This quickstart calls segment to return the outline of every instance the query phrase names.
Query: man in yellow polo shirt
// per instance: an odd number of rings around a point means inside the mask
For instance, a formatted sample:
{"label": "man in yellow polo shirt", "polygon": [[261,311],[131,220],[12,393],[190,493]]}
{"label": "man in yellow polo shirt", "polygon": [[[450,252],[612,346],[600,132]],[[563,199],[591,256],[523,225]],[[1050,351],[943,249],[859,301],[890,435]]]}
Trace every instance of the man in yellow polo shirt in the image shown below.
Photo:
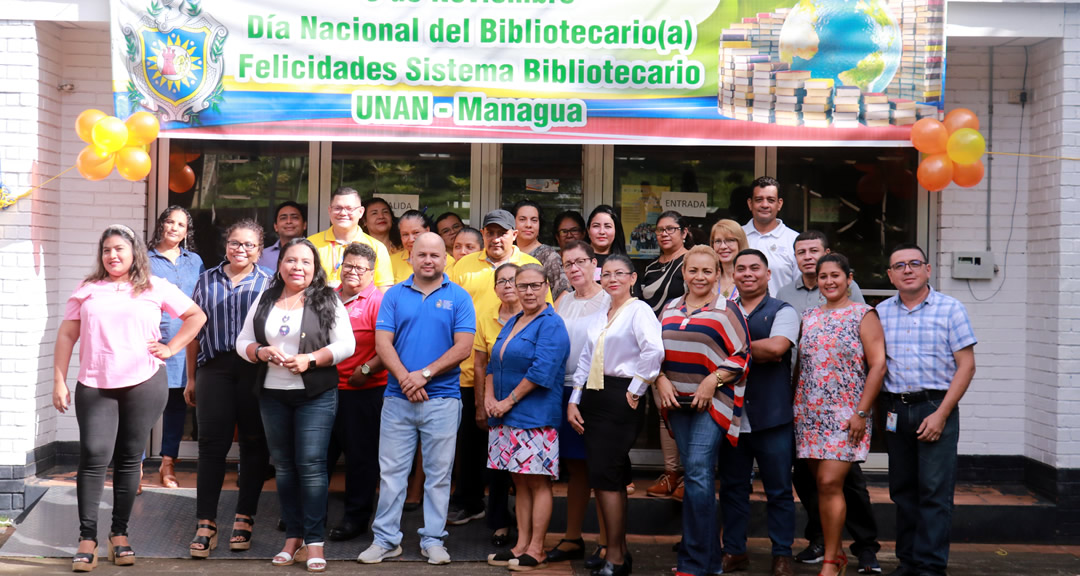
{"label": "man in yellow polo shirt", "polygon": [[354,188],[340,187],[332,193],[328,210],[332,225],[328,229],[308,237],[316,248],[329,285],[336,288],[340,283],[340,268],[346,247],[354,242],[368,245],[376,251],[376,268],[374,274],[374,285],[384,293],[395,283],[389,253],[387,249],[381,242],[363,232],[359,225],[364,209],[358,192]]}
{"label": "man in yellow polo shirt", "polygon": [[[414,209],[410,209],[400,216],[397,223],[402,243],[403,249],[391,255],[391,262],[395,283],[400,283],[413,274],[413,269],[410,256],[415,240],[422,234],[431,230],[427,218],[424,213]],[[444,272],[449,275],[455,262],[454,257],[448,252],[446,256]]]}
{"label": "man in yellow polo shirt", "polygon": [[[536,259],[519,250],[514,244],[517,235],[514,216],[504,210],[495,210],[485,215],[481,223],[485,249],[462,257],[448,274],[451,281],[463,287],[470,295],[478,315],[489,315],[498,309],[501,302],[495,292],[495,269],[505,263],[524,264],[531,263],[540,264]],[[458,466],[459,480],[452,498],[447,522],[452,525],[459,525],[484,516],[483,497],[483,482],[479,481],[486,466],[487,434],[476,435],[475,415],[484,413],[484,393],[481,382],[479,388],[474,388],[475,371],[471,354],[461,365],[461,378],[463,411],[459,436]],[[490,498],[503,508],[488,518],[489,527],[497,531],[496,537],[505,538],[509,525],[505,504],[508,482],[504,477],[502,490],[492,487]],[[548,303],[552,301],[549,289],[547,296]]]}

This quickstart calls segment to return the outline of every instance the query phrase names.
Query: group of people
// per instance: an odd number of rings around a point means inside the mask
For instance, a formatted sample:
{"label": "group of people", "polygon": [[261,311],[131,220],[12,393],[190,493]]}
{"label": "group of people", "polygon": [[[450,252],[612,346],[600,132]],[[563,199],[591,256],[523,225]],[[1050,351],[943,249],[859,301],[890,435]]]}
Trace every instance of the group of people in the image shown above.
{"label": "group of people", "polygon": [[[901,244],[890,252],[887,275],[899,293],[873,307],[865,304],[846,257],[830,252],[824,233],[791,231],[777,216],[783,204],[778,182],[765,176],[754,181],[750,223],[721,220],[711,228],[709,246],[694,246],[687,221],[677,211],[660,214],[653,231],[661,254],[638,275],[614,208],[598,205],[586,219],[571,210],[554,218],[555,246],[541,243],[542,208],[529,200],[485,215],[478,231],[450,212],[430,221],[423,212],[409,211],[397,218],[381,199],[364,203],[351,187],[334,190],[329,206],[330,228],[306,238],[303,210],[291,201],[278,207],[273,225],[279,240],[264,249],[263,228],[253,220],[237,221],[225,233],[226,261],[206,271],[194,251],[190,214],[175,205],[161,212],[150,250],[128,227],[111,226],[102,234],[97,268],[70,297],[57,339],[54,405],[64,412],[71,402],[66,375],[75,341],[81,344],[74,406],[81,432],[78,483],[80,539],[72,570],[89,571],[97,565],[97,518],[107,465],[114,461],[114,504],[107,556],[118,565],[135,563],[127,529],[150,427],[164,413],[160,483],[176,486],[174,467],[187,404],[196,407],[199,447],[196,528],[189,554],[202,559],[218,546],[217,508],[234,430],[240,445],[239,493],[228,545],[233,551],[250,548],[261,488],[272,458],[286,539],[273,565],[303,562],[311,573],[327,570],[323,543],[373,532],[373,542],[357,559],[370,565],[402,554],[401,516],[410,500],[424,509],[419,548],[430,564],[448,564],[447,527],[486,518],[496,548],[487,563],[522,572],[580,558],[595,576],[630,575],[634,561],[626,546],[627,492],[633,486],[629,453],[644,423],[644,405],[649,397],[661,414],[665,472],[647,494],[683,500],[683,530],[675,573],[702,576],[748,569],[746,540],[754,462],[765,490],[775,576],[793,575],[793,561],[820,563],[823,576],[842,573],[848,562],[841,540],[846,522],[861,573],[878,573],[876,526],[859,464],[868,456],[873,418],[884,419],[891,495],[897,506],[897,576],[946,573],[958,431],[957,405],[974,375],[974,336],[962,304],[930,287],[930,263],[917,244]],[[551,550],[544,547],[553,505],[552,480],[567,475],[566,534]],[[328,475],[344,456],[347,501],[341,523],[327,531]],[[593,491],[600,523],[598,545],[588,557],[581,530]],[[808,511],[807,549],[793,556],[795,525],[794,487]],[[509,486],[514,487],[517,539],[510,542]],[[717,523],[716,479],[724,519]]]}

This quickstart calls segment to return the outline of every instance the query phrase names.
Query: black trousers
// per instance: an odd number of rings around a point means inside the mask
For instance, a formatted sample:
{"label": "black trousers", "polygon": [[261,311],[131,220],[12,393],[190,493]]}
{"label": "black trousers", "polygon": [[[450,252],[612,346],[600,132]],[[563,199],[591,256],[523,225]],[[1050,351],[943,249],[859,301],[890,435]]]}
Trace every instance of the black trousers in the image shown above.
{"label": "black trousers", "polygon": [[[880,549],[880,544],[877,539],[878,530],[864,476],[859,463],[853,463],[845,479],[843,491],[847,507],[845,526],[854,541],[850,548],[852,553],[857,556],[864,550],[870,550],[876,554]],[[810,543],[822,543],[824,538],[821,524],[816,479],[810,471],[807,461],[802,459],[796,459],[794,466],[793,485],[808,515],[804,536]]]}
{"label": "black trousers", "polygon": [[478,428],[475,422],[476,411],[475,404],[475,389],[471,387],[461,387],[462,412],[457,441],[457,475],[454,492],[451,498],[451,505],[464,509],[471,514],[485,510],[484,499],[487,476],[487,453],[488,437],[487,430]]}
{"label": "black trousers", "polygon": [[79,428],[80,454],[77,477],[77,498],[81,538],[97,539],[97,522],[107,469],[111,460],[114,464],[112,525],[110,531],[119,534],[126,534],[130,515],[139,484],[142,457],[151,429],[163,411],[168,399],[168,379],[164,367],[148,380],[134,386],[115,389],[100,389],[77,384],[74,396],[76,417]]}
{"label": "black trousers", "polygon": [[366,528],[369,524],[377,503],[376,492],[380,479],[379,456],[379,440],[381,416],[385,386],[361,390],[338,390],[338,410],[329,445],[327,463],[328,475],[332,477],[337,460],[343,453],[345,458],[345,473],[346,485],[343,523],[349,523]]}
{"label": "black trousers", "polygon": [[252,516],[257,513],[259,497],[266,477],[269,455],[258,402],[253,390],[256,371],[256,366],[245,361],[233,352],[210,360],[196,372],[197,417],[199,424],[196,518],[216,521],[218,504],[226,471],[226,457],[232,443],[234,431],[238,431],[240,455],[239,493],[235,513]]}

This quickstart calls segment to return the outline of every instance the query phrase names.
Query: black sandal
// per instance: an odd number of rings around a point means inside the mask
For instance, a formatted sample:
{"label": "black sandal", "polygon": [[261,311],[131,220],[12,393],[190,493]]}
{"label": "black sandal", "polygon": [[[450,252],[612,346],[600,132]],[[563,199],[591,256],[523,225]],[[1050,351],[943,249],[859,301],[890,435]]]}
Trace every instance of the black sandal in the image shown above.
{"label": "black sandal", "polygon": [[209,536],[202,536],[196,535],[193,539],[191,543],[201,545],[201,549],[189,548],[190,555],[194,558],[208,558],[211,551],[217,547],[218,537],[216,526],[208,523],[201,523],[197,525],[197,529],[208,529],[214,532]]}
{"label": "black sandal", "polygon": [[528,571],[547,568],[546,555],[544,560],[538,560],[527,553],[520,556],[509,562],[508,566],[510,571]]}
{"label": "black sandal", "polygon": [[122,536],[127,537],[127,533],[110,533],[109,537],[108,554],[108,560],[118,566],[129,566],[135,564],[135,553],[130,545],[115,545],[112,541],[114,537]]}
{"label": "black sandal", "polygon": [[89,540],[94,542],[94,551],[87,553],[76,553],[72,559],[72,572],[89,572],[96,568],[98,563],[97,546],[97,540],[94,538],[79,537],[79,542]]}
{"label": "black sandal", "polygon": [[492,566],[505,567],[509,565],[510,560],[517,558],[511,550],[507,550],[487,555],[487,564]]}
{"label": "black sandal", "polygon": [[598,545],[595,551],[585,560],[584,567],[588,569],[593,570],[600,568],[605,565],[606,559],[605,552],[607,545]]}
{"label": "black sandal", "polygon": [[[250,549],[252,537],[252,531],[254,524],[254,518],[244,518],[240,516],[234,516],[234,523],[244,523],[249,525],[252,529],[233,529],[230,541],[230,551],[244,551]],[[243,539],[238,541],[233,539],[238,537]]]}
{"label": "black sandal", "polygon": [[[558,562],[583,559],[585,554],[585,544],[583,538],[569,539],[563,538],[548,552],[545,559],[549,562]],[[574,545],[576,549],[564,550],[559,547],[564,543]]]}

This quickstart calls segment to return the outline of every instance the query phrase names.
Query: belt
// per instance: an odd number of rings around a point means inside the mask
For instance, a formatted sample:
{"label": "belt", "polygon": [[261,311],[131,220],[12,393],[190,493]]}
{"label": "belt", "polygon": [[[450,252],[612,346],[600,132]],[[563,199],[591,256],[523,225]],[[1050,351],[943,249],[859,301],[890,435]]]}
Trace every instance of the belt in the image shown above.
{"label": "belt", "polygon": [[943,400],[948,392],[944,390],[922,390],[922,391],[903,393],[895,394],[897,393],[883,392],[884,398],[904,404],[915,404],[933,400]]}

